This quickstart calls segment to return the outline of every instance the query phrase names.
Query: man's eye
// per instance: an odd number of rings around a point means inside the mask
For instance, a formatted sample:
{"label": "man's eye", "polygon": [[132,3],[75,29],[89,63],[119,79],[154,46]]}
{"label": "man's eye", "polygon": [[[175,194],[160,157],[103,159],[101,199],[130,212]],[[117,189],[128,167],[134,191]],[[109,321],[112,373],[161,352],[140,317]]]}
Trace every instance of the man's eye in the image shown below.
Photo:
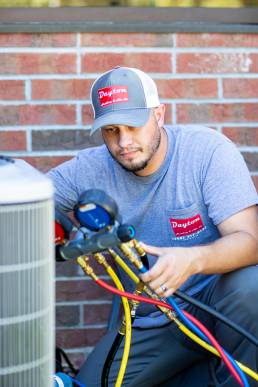
{"label": "man's eye", "polygon": [[103,129],[106,131],[104,132],[107,132],[111,133],[116,131],[116,128],[115,128],[109,127],[111,128],[107,128]]}

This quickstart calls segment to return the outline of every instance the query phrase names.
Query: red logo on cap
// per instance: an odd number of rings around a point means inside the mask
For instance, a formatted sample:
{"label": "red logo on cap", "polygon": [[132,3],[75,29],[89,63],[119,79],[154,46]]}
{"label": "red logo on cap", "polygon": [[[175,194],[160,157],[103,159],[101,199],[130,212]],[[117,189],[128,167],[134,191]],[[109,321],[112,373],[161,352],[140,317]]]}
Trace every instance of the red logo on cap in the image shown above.
{"label": "red logo on cap", "polygon": [[128,87],[126,86],[110,86],[112,87],[108,87],[100,89],[98,91],[99,100],[101,107],[104,107],[109,105],[118,103],[127,102],[128,100]]}
{"label": "red logo on cap", "polygon": [[180,219],[170,218],[169,220],[176,237],[178,237],[192,234],[200,230],[204,227],[201,217],[199,214],[198,214],[193,217],[184,219]]}

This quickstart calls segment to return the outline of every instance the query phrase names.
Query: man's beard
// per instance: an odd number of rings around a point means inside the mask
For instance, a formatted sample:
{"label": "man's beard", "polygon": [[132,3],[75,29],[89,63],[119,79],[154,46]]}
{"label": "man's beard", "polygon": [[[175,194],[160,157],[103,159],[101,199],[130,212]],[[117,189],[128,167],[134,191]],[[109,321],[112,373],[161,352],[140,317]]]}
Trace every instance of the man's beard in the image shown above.
{"label": "man's beard", "polygon": [[[120,160],[116,158],[116,156],[112,154],[108,147],[107,148],[111,156],[116,162],[120,164],[121,167],[125,170],[129,172],[137,172],[142,170],[146,168],[152,158],[158,149],[160,145],[161,139],[161,133],[160,129],[157,124],[156,126],[156,130],[154,135],[153,138],[148,146],[145,151],[147,154],[145,159],[138,162],[125,163],[121,162]],[[137,149],[140,153],[142,150],[142,148],[138,149]]]}

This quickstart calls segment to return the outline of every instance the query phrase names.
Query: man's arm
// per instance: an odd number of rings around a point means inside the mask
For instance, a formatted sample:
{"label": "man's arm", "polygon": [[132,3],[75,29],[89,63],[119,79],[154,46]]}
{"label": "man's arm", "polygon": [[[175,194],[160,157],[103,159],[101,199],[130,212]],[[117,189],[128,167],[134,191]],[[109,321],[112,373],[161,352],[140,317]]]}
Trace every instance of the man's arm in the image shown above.
{"label": "man's arm", "polygon": [[199,247],[200,256],[197,258],[200,272],[204,274],[223,273],[234,270],[241,267],[258,264],[258,225],[256,211],[256,206],[252,206],[232,216],[228,219],[221,223],[218,227],[222,237],[210,245],[202,246]]}
{"label": "man's arm", "polygon": [[[181,248],[177,247],[165,248],[143,245],[147,253],[158,256],[157,263],[146,273],[140,276],[146,282],[159,294],[163,296],[168,297],[186,281],[192,274],[215,274],[224,273],[235,270],[242,267],[258,264],[258,224],[257,219],[256,206],[251,206],[241,211],[230,217],[217,226],[221,234],[221,238],[210,244],[198,246]],[[164,294],[160,288],[164,283],[168,289]]]}

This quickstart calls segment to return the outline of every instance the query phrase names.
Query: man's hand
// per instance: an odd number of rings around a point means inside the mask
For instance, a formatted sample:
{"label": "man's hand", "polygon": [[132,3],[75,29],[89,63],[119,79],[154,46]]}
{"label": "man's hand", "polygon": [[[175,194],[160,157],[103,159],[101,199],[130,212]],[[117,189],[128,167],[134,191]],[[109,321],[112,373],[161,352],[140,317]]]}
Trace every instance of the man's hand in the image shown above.
{"label": "man's hand", "polygon": [[168,297],[172,295],[174,291],[180,287],[190,276],[198,272],[197,264],[198,260],[198,247],[185,248],[171,247],[157,247],[151,246],[141,243],[147,254],[150,254],[158,257],[157,261],[151,269],[146,273],[140,275],[141,279],[149,285],[159,296]]}
{"label": "man's hand", "polygon": [[222,236],[210,244],[191,247],[168,247],[164,248],[160,247],[155,247],[142,244],[147,253],[158,257],[157,261],[151,269],[146,273],[141,275],[142,280],[146,283],[161,296],[168,297],[186,281],[191,275],[199,273],[204,274],[220,274],[229,272],[246,266],[258,264],[258,225],[255,206],[251,206],[235,214],[217,226]]}

